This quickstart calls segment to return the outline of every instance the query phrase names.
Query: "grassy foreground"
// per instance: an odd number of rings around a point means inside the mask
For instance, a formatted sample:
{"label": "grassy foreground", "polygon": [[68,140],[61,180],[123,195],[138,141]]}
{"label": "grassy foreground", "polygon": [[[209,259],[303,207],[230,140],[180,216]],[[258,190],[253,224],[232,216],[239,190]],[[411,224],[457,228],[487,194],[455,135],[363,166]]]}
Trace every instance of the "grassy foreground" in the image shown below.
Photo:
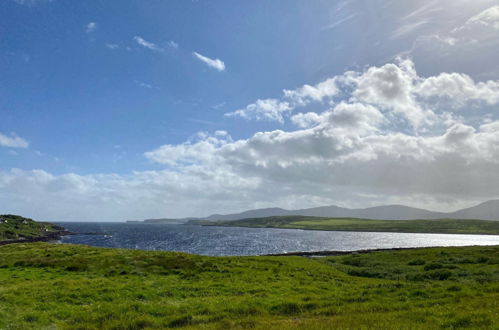
{"label": "grassy foreground", "polygon": [[54,329],[133,329],[181,327],[215,329],[238,328],[292,328],[315,329],[341,328],[418,329],[499,328],[499,247],[433,248],[383,252],[322,258],[286,257],[208,257],[169,252],[155,252],[98,248],[75,245],[33,243],[29,244],[13,244],[0,247],[0,329],[49,328]]}
{"label": "grassy foreground", "polygon": [[275,216],[271,217],[256,218],[228,221],[190,221],[191,224],[214,226],[224,226],[268,228],[288,228],[312,230],[351,231],[380,232],[398,232],[421,233],[475,234],[490,234],[495,235],[499,234],[499,221],[473,220],[449,219],[421,220],[378,220],[351,218],[329,218],[298,216]]}

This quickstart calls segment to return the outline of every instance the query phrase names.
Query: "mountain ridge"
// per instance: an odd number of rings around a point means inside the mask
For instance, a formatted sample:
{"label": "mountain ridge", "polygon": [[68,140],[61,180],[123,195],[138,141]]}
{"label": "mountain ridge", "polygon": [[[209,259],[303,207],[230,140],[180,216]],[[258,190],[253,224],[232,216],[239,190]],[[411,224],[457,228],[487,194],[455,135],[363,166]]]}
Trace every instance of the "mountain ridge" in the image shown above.
{"label": "mountain ridge", "polygon": [[220,220],[224,221],[231,220],[238,220],[248,218],[255,218],[273,216],[297,215],[306,216],[329,217],[341,217],[364,218],[380,220],[427,220],[444,218],[455,219],[470,219],[493,220],[499,220],[499,200],[488,200],[477,205],[452,212],[439,212],[397,204],[376,206],[364,208],[345,208],[334,205],[300,209],[294,210],[289,210],[277,207],[249,210],[237,213],[223,214],[213,214],[206,217],[202,217],[194,218],[192,217],[181,219],[186,221],[193,220]]}
{"label": "mountain ridge", "polygon": [[152,219],[142,220],[146,223],[183,223],[193,220],[223,221],[238,220],[250,218],[259,218],[275,216],[287,216],[291,215],[300,216],[327,217],[338,217],[359,218],[379,220],[427,220],[447,218],[450,219],[468,219],[495,220],[499,221],[499,200],[488,200],[477,205],[452,212],[439,212],[397,204],[376,206],[364,208],[346,208],[333,205],[293,210],[289,210],[277,207],[248,210],[239,213],[221,214],[214,214],[204,217],[190,217],[178,219]]}

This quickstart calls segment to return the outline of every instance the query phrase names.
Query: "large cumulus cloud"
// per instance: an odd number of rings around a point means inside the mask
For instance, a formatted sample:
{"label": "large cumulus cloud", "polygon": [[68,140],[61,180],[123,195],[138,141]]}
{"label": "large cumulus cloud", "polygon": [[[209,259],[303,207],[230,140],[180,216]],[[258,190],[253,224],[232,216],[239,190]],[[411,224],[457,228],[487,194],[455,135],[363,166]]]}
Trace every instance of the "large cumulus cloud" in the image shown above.
{"label": "large cumulus cloud", "polygon": [[[176,217],[235,211],[258,207],[278,206],[296,208],[328,204],[348,206],[364,206],[383,203],[404,203],[416,206],[444,209],[461,207],[477,201],[499,197],[499,121],[495,113],[499,99],[498,81],[475,81],[462,73],[443,73],[430,77],[419,76],[412,60],[402,59],[392,63],[330,78],[321,83],[286,91],[275,103],[288,105],[286,111],[281,111],[276,120],[290,120],[297,125],[294,129],[258,132],[246,139],[233,140],[228,132],[200,133],[192,140],[176,145],[163,145],[144,153],[145,159],[165,167],[161,170],[136,172],[125,175],[110,174],[80,175],[76,174],[54,175],[41,170],[24,171],[16,169],[0,172],[0,199],[5,210],[48,219],[71,220],[116,220],[157,216]],[[492,111],[484,120],[468,120],[479,107]],[[312,104],[323,111],[312,112],[306,107]]]}

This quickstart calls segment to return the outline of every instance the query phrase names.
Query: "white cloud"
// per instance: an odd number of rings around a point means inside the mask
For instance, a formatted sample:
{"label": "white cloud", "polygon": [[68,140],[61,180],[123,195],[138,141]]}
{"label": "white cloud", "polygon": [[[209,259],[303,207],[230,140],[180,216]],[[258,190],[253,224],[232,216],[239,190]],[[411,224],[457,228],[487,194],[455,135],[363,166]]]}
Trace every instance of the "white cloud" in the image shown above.
{"label": "white cloud", "polygon": [[218,59],[212,59],[196,52],[193,52],[193,55],[198,59],[210,67],[213,68],[218,71],[225,71],[225,64],[222,60]]}
{"label": "white cloud", "polygon": [[400,60],[398,64],[387,64],[381,67],[371,67],[365,72],[359,75],[351,75],[347,80],[354,83],[356,87],[352,94],[353,98],[369,104],[374,104],[401,114],[410,122],[413,127],[417,128],[427,121],[431,120],[431,113],[424,110],[415,102],[413,92],[415,82],[418,78],[412,61],[408,60]]}
{"label": "white cloud", "polygon": [[16,3],[21,5],[32,6],[39,4],[48,3],[50,3],[54,1],[55,0],[12,0]]}
{"label": "white cloud", "polygon": [[0,147],[21,148],[26,148],[30,145],[29,144],[26,140],[14,134],[10,136],[5,135],[1,133],[0,134]]}
{"label": "white cloud", "polygon": [[214,161],[215,151],[221,146],[230,142],[231,140],[225,131],[217,131],[214,136],[208,135],[205,133],[200,133],[198,142],[188,142],[177,145],[165,145],[153,151],[145,153],[145,157],[151,160],[159,163],[168,165],[191,164],[210,163]]}
{"label": "white cloud", "polygon": [[118,49],[119,47],[119,45],[118,44],[110,43],[106,43],[106,47],[110,49]]}
{"label": "white cloud", "polygon": [[477,83],[470,77],[468,75],[456,73],[441,73],[440,75],[428,78],[418,85],[416,93],[420,96],[425,97],[430,97],[435,96],[448,98],[455,106],[463,106],[466,102],[473,101],[482,101],[491,104],[497,104],[499,101],[499,81],[493,81],[491,80]]}
{"label": "white cloud", "polygon": [[88,23],[86,27],[86,31],[87,33],[91,33],[95,31],[96,29],[97,31],[98,25],[96,22],[91,22],[89,23]]}
{"label": "white cloud", "polygon": [[147,48],[154,51],[162,52],[163,50],[162,48],[158,46],[154,43],[147,41],[141,37],[139,36],[135,36],[134,39],[140,46]]}
{"label": "white cloud", "polygon": [[171,39],[168,43],[168,44],[171,48],[178,49],[179,45],[179,44],[172,40]]}
{"label": "white cloud", "polygon": [[352,19],[356,17],[358,15],[356,14],[352,14],[347,16],[339,18],[336,21],[321,28],[321,31],[330,30],[335,28]]}
{"label": "white cloud", "polygon": [[337,85],[337,77],[328,79],[313,86],[307,84],[294,90],[283,90],[283,95],[282,100],[274,99],[260,99],[242,109],[227,113],[226,116],[238,116],[246,119],[267,120],[272,120],[280,122],[284,122],[284,115],[291,113],[295,108],[308,105],[313,102],[321,102],[326,99],[331,99],[339,93]]}
{"label": "white cloud", "polygon": [[[265,120],[273,120],[281,123],[298,108],[307,106],[313,103],[322,105],[326,101],[330,104],[341,98],[355,102],[374,105],[393,116],[398,116],[402,120],[407,121],[416,131],[425,129],[437,123],[438,116],[445,116],[448,110],[444,105],[436,101],[445,99],[451,101],[454,107],[462,107],[472,102],[481,101],[491,105],[499,103],[499,81],[476,82],[465,74],[453,73],[442,73],[437,76],[423,77],[418,76],[412,60],[399,58],[393,63],[389,63],[379,67],[373,66],[361,72],[355,72],[351,71],[325,80],[313,86],[306,85],[294,90],[284,90],[282,98],[260,99],[244,108],[225,114],[229,116],[238,116],[246,119]],[[303,115],[293,116],[292,121],[302,128],[314,123],[313,115]]]}
{"label": "white cloud", "polygon": [[151,84],[136,80],[133,81],[138,85],[143,88],[150,89],[159,89],[159,88],[154,86]]}
{"label": "white cloud", "polygon": [[301,128],[307,128],[315,126],[320,123],[321,117],[319,114],[313,112],[309,112],[307,113],[300,113],[296,114],[291,117],[291,121],[297,126]]}
{"label": "white cloud", "polygon": [[439,5],[439,1],[431,1],[427,3],[426,3],[422,6],[412,11],[400,19],[400,21],[407,21],[418,20],[426,18],[430,14],[441,11],[444,9],[440,6]]}
{"label": "white cloud", "polygon": [[415,22],[407,23],[398,27],[397,29],[393,31],[390,37],[392,39],[400,38],[407,35],[412,33],[429,23],[429,21],[425,20]]}
{"label": "white cloud", "polygon": [[244,109],[237,110],[233,112],[225,114],[228,116],[238,116],[246,119],[267,120],[277,121],[283,123],[284,119],[283,114],[292,110],[290,104],[286,102],[282,102],[276,99],[259,99],[254,103],[249,105]]}
{"label": "white cloud", "polygon": [[[145,159],[165,168],[161,170],[133,172],[127,175],[107,174],[82,175],[74,174],[56,175],[40,170],[26,171],[20,170],[0,171],[0,199],[7,208],[5,212],[19,213],[46,219],[68,220],[99,219],[118,220],[151,217],[180,217],[274,206],[297,208],[328,204],[338,204],[351,207],[385,203],[399,203],[422,207],[455,208],[499,196],[499,117],[492,112],[485,123],[471,123],[468,119],[477,109],[466,106],[474,103],[495,104],[499,103],[497,82],[478,82],[460,73],[443,73],[429,78],[419,77],[411,60],[401,60],[358,72],[349,72],[320,84],[284,93],[283,99],[260,100],[258,109],[250,109],[252,116],[273,116],[276,121],[290,114],[290,109],[314,102],[322,106],[322,110],[295,114],[290,118],[300,127],[289,131],[279,130],[257,132],[248,138],[233,140],[228,132],[200,133],[192,140],[179,144],[166,144],[144,153]],[[456,121],[453,107],[439,108],[439,102],[432,102],[433,98],[456,99],[464,118]],[[426,130],[408,130],[407,122],[411,122],[415,112],[417,120],[432,129]],[[342,94],[342,99],[334,103],[324,101]],[[266,107],[283,110],[276,113],[271,110],[258,111]],[[74,205],[86,205],[75,210]]]}
{"label": "white cloud", "polygon": [[496,29],[499,29],[499,5],[497,5],[487,9],[472,17],[468,20],[462,28],[466,28],[472,25],[482,25]]}
{"label": "white cloud", "polygon": [[[452,20],[442,14],[438,21],[441,27],[426,35],[421,35],[416,38],[411,48],[404,52],[414,58],[419,62],[433,67],[436,61],[448,67],[458,68],[460,71],[485,76],[493,77],[492,72],[497,71],[498,65],[496,58],[499,51],[499,6],[490,7],[466,17],[466,13],[470,12],[471,8],[481,8],[484,4],[473,6],[470,1],[469,6],[459,15],[454,15],[458,18]],[[464,20],[456,21],[460,17],[464,17]]]}

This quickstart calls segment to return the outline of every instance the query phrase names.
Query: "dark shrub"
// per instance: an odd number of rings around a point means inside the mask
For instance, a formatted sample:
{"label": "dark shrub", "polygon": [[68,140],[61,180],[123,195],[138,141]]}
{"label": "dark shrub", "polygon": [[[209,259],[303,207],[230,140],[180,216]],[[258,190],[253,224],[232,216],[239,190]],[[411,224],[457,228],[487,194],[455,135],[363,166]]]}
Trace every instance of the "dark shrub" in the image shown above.
{"label": "dark shrub", "polygon": [[435,280],[446,280],[451,277],[453,273],[452,272],[447,270],[443,270],[439,269],[440,270],[435,270],[427,273],[426,276],[427,278]]}
{"label": "dark shrub", "polygon": [[167,325],[170,327],[183,327],[188,325],[192,323],[192,319],[193,319],[191,315],[187,315],[176,319],[172,321]]}
{"label": "dark shrub", "polygon": [[285,303],[283,304],[277,305],[273,307],[271,309],[280,314],[286,315],[290,315],[297,314],[301,312],[301,306],[295,303]]}
{"label": "dark shrub", "polygon": [[423,265],[426,263],[424,260],[420,259],[415,259],[410,261],[409,260],[408,265],[412,266]]}
{"label": "dark shrub", "polygon": [[437,269],[441,269],[445,267],[442,264],[438,263],[431,263],[427,265],[424,268],[425,271],[433,270]]}

